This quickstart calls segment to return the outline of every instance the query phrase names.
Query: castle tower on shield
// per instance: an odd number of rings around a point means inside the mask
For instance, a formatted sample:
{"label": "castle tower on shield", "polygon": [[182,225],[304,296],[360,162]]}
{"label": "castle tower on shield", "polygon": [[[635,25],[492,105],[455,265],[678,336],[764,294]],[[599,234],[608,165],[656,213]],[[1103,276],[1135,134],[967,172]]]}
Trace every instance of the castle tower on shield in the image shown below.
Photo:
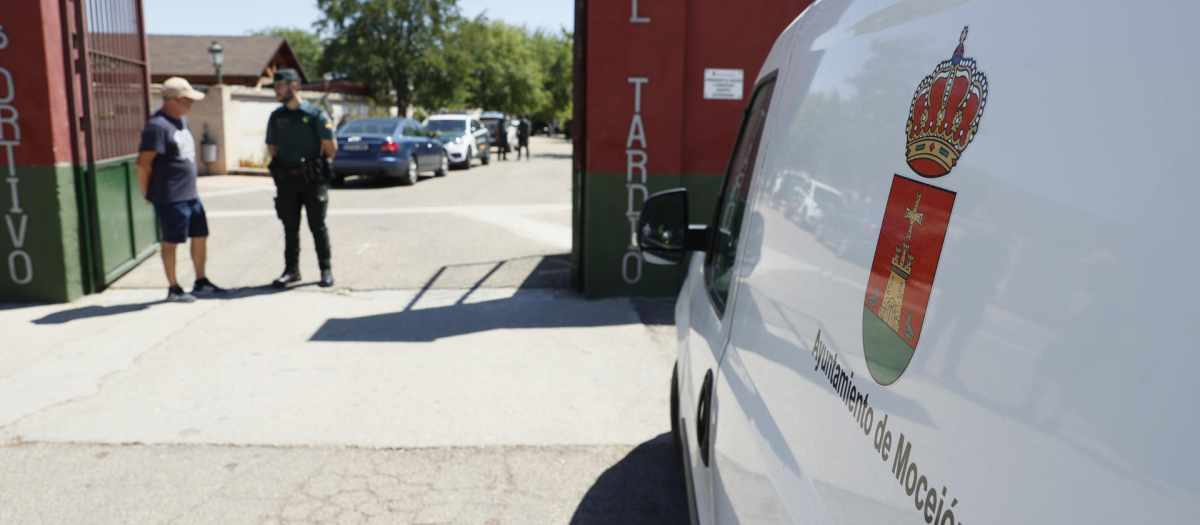
{"label": "castle tower on shield", "polygon": [[891,272],[886,286],[885,293],[879,312],[879,317],[890,327],[899,333],[900,329],[901,315],[907,281],[911,273],[915,255],[909,252],[912,232],[913,227],[922,223],[924,212],[918,212],[922,193],[917,193],[913,208],[905,208],[904,219],[910,222],[903,244],[895,247],[895,253],[891,260]]}

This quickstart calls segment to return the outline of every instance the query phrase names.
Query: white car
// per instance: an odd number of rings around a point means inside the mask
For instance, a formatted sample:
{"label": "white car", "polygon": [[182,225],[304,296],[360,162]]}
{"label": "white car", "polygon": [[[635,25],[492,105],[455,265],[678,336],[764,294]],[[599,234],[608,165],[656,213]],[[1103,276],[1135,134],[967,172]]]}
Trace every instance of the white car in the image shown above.
{"label": "white car", "polygon": [[469,115],[448,114],[431,116],[425,120],[422,124],[434,137],[442,143],[451,163],[469,170],[472,159],[479,158],[484,166],[490,163],[490,134],[480,121]]}
{"label": "white car", "polygon": [[[1200,512],[1200,451],[1194,401],[1200,397],[1199,307],[1200,263],[1200,150],[1194,147],[1200,104],[1190,88],[1200,84],[1200,70],[1185,57],[1200,46],[1200,3],[1102,3],[980,0],[976,2],[816,2],[780,36],[757,76],[712,224],[688,226],[687,190],[663,191],[644,202],[637,239],[648,262],[687,265],[687,278],[676,302],[678,358],[672,383],[672,422],[695,523],[903,524],[1072,524],[1195,523]],[[837,235],[875,248],[839,254],[769,204],[776,177],[802,171],[817,173],[878,228],[839,228]]]}
{"label": "white car", "polygon": [[[517,121],[512,119],[501,119],[499,115],[489,115],[486,111],[480,120],[489,131],[494,131],[502,120],[505,130],[503,134],[510,151],[516,151],[519,145],[518,134]],[[502,141],[493,134],[493,146],[499,148]]]}

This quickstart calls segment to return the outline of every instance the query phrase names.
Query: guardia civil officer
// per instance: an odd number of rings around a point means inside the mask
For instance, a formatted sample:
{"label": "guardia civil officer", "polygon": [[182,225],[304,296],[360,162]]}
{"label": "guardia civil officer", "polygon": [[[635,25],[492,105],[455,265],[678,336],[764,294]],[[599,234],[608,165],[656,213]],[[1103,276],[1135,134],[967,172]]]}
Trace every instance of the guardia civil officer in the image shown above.
{"label": "guardia civil officer", "polygon": [[300,78],[296,69],[279,69],[274,76],[274,87],[277,98],[283,104],[270,115],[266,132],[266,141],[272,160],[269,166],[277,187],[276,206],[277,215],[283,223],[285,236],[285,268],[283,274],[272,283],[274,287],[280,288],[301,280],[299,265],[300,240],[299,233],[301,207],[306,210],[308,224],[312,233],[321,274],[319,284],[322,288],[332,286],[334,282],[330,264],[331,254],[330,242],[325,220],[328,203],[329,173],[329,162],[336,153],[337,149],[330,120],[322,109],[300,97],[298,85]]}

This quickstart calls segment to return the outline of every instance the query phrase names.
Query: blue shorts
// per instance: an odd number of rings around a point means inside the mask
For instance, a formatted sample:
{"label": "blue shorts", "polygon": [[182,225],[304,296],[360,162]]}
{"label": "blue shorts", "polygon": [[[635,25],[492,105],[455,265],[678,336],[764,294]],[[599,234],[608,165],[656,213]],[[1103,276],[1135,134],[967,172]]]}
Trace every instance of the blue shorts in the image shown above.
{"label": "blue shorts", "polygon": [[154,205],[160,222],[164,242],[175,244],[182,244],[190,237],[206,237],[209,233],[205,212],[198,198],[186,201]]}

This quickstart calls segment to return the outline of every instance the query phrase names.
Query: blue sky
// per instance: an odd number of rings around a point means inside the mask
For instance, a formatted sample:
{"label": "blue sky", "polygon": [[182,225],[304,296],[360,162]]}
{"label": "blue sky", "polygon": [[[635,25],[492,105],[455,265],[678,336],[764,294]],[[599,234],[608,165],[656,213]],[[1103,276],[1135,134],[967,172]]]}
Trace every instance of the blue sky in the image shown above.
{"label": "blue sky", "polygon": [[[200,3],[182,2],[178,0],[143,0],[148,34],[242,35],[252,30],[272,26],[310,28],[320,15],[315,0],[209,0]],[[502,20],[511,24],[537,27],[574,29],[574,2],[570,0],[458,0],[465,16],[473,17],[485,11],[489,18]]]}

